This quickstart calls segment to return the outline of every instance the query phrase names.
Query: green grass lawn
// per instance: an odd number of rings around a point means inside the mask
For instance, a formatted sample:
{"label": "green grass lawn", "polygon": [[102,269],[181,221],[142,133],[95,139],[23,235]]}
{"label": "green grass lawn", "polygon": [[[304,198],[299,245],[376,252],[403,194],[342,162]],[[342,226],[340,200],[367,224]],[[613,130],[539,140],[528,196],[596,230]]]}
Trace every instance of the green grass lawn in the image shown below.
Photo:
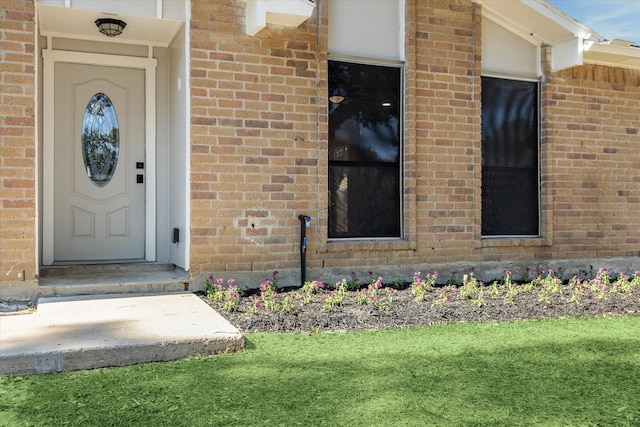
{"label": "green grass lawn", "polygon": [[164,363],[70,373],[0,378],[0,425],[5,426],[433,426],[640,426],[640,317],[611,318],[546,320],[496,324],[458,324],[384,331],[308,334],[247,334],[248,349],[238,353]]}

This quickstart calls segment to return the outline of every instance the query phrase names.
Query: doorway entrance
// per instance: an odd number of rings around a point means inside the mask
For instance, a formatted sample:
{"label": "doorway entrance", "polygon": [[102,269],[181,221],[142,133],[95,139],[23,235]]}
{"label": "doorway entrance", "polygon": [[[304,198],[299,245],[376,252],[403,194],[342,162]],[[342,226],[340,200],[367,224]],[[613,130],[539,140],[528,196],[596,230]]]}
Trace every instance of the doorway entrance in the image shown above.
{"label": "doorway entrance", "polygon": [[43,195],[43,264],[66,263],[92,263],[132,261],[155,261],[155,59],[61,51],[44,50]]}
{"label": "doorway entrance", "polygon": [[55,63],[55,84],[54,189],[54,262],[137,260],[145,260],[145,202],[144,71],[139,69],[104,67],[83,64]]}

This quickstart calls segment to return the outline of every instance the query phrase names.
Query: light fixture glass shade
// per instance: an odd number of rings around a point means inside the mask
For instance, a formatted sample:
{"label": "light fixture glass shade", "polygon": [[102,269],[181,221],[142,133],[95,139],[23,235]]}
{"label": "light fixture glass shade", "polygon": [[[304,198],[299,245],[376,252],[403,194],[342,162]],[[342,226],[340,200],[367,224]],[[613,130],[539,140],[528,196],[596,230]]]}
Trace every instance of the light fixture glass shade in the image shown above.
{"label": "light fixture glass shade", "polygon": [[123,31],[126,26],[125,22],[121,20],[110,18],[98,18],[95,22],[101,33],[109,37],[114,37],[120,35]]}

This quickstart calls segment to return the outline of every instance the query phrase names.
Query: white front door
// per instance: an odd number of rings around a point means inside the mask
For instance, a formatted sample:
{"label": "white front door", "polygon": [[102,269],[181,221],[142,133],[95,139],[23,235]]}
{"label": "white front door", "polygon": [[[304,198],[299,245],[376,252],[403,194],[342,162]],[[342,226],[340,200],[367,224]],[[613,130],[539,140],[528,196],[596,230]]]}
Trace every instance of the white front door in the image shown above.
{"label": "white front door", "polygon": [[145,260],[145,187],[146,183],[145,132],[145,70],[138,69],[56,62],[54,88],[54,174],[53,257],[55,262],[72,262]]}

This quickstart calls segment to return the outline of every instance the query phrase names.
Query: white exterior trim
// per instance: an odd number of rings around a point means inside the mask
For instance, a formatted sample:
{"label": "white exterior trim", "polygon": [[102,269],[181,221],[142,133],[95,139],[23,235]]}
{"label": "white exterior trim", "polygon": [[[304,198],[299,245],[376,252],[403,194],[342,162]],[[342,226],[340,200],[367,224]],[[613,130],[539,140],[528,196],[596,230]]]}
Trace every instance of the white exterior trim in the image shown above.
{"label": "white exterior trim", "polygon": [[[190,124],[191,110],[191,100],[190,93],[191,83],[190,79],[191,71],[189,64],[191,64],[190,45],[191,36],[190,31],[190,25],[185,25],[185,38],[184,42],[185,56],[185,61],[187,68],[185,75],[186,107],[185,141],[188,141],[188,145],[185,158],[185,172],[186,176],[184,192],[185,196],[184,198],[185,208],[185,243],[186,247],[184,257],[184,269],[188,272],[190,268],[191,212],[191,153],[190,149],[191,145],[191,128]],[[185,6],[185,18],[187,23],[191,23],[191,0],[187,0]]]}
{"label": "white exterior trim", "polygon": [[43,184],[42,251],[42,265],[52,265],[54,261],[54,133],[55,126],[54,119],[54,101],[55,63],[58,62],[128,68],[145,69],[145,144],[146,190],[145,213],[146,228],[145,237],[145,255],[146,261],[152,262],[156,260],[156,127],[155,119],[156,115],[156,72],[157,60],[152,58],[146,58],[55,50],[47,49],[43,52],[43,146],[42,155],[43,161],[42,170]]}

